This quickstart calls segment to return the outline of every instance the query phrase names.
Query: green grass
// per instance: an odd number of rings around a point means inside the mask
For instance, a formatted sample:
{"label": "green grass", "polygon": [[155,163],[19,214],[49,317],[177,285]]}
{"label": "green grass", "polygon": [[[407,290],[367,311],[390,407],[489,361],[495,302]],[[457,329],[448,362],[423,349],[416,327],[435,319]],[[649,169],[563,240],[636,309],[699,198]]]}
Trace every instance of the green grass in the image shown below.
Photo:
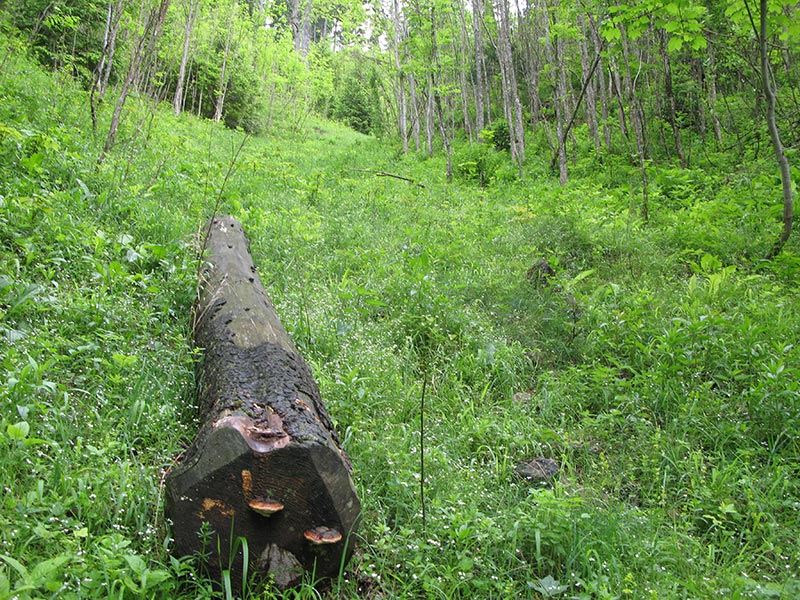
{"label": "green grass", "polygon": [[[800,430],[800,306],[795,299],[800,267],[796,237],[774,263],[759,260],[779,231],[776,181],[766,167],[758,164],[729,178],[702,170],[654,169],[650,223],[638,220],[640,197],[625,166],[576,165],[587,173],[561,188],[533,158],[521,182],[499,154],[490,156],[493,179],[481,181],[468,166],[454,184],[445,184],[443,159],[399,155],[388,141],[378,141],[326,122],[312,122],[304,136],[255,138],[145,105],[131,104],[116,149],[97,167],[110,107],[103,107],[97,135],[92,134],[86,95],[56,75],[45,74],[18,55],[11,55],[0,78],[0,598],[211,598],[223,583],[206,580],[196,560],[170,557],[169,528],[162,515],[161,478],[197,430],[192,394],[194,354],[187,341],[197,262],[196,233],[215,208],[243,221],[262,279],[284,323],[310,363],[352,461],[364,511],[355,557],[327,595],[348,598],[791,598],[800,593],[798,434]],[[513,465],[529,456],[552,456],[563,468],[553,487],[534,488],[514,476]],[[420,407],[425,382],[425,521],[420,500]],[[525,276],[542,259],[555,268],[555,279],[546,283]],[[374,175],[367,170],[400,173],[426,186]],[[285,597],[317,597],[309,583]],[[277,596],[264,586],[251,588],[252,599]]]}

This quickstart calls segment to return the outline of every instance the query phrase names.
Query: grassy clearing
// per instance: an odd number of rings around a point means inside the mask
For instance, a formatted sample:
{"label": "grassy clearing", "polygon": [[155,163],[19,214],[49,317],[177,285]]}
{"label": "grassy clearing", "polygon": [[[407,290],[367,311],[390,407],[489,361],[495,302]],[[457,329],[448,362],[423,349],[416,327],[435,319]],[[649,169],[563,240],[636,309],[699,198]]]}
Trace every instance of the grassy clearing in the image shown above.
{"label": "grassy clearing", "polygon": [[[698,170],[654,169],[650,224],[638,220],[639,195],[625,166],[587,162],[575,166],[587,174],[560,188],[533,158],[521,183],[495,154],[489,186],[481,187],[467,150],[457,182],[446,186],[440,159],[398,155],[391,146],[327,123],[313,123],[304,137],[258,139],[144,106],[132,107],[119,146],[100,168],[84,94],[12,54],[0,74],[0,461],[0,598],[213,597],[214,583],[203,578],[194,561],[171,559],[160,490],[161,477],[196,429],[191,401],[193,354],[186,344],[196,265],[195,233],[215,207],[243,220],[264,282],[285,324],[313,368],[353,463],[365,513],[357,554],[331,595],[355,598],[791,598],[800,593],[798,433],[800,308],[794,294],[800,272],[797,240],[772,264],[758,260],[778,232],[775,178],[757,164],[730,177]],[[532,487],[512,473],[516,462],[532,456],[553,457],[563,468],[553,487]],[[425,520],[420,500],[420,408],[425,381]],[[423,183],[426,188],[366,171],[394,172]],[[541,260],[554,267],[554,279],[536,277]],[[315,597],[306,585],[288,597]],[[271,590],[257,589],[251,598],[273,598]]]}

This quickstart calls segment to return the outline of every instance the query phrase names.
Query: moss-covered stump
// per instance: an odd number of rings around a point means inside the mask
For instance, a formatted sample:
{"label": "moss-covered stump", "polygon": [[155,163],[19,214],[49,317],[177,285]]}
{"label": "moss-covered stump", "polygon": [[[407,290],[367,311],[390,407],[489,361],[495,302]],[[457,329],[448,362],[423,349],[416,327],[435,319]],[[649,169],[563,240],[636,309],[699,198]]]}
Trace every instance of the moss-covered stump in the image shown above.
{"label": "moss-covered stump", "polygon": [[202,553],[213,577],[230,568],[233,582],[241,582],[243,553],[239,538],[247,540],[248,571],[273,576],[276,584],[283,589],[299,582],[305,570],[323,578],[336,575],[351,553],[360,509],[349,462],[342,449],[309,368],[281,324],[256,272],[241,225],[231,217],[216,217],[210,222],[198,301],[195,307],[194,342],[204,352],[198,373],[202,428],[182,460],[169,474],[166,481],[167,513],[171,520],[176,551],[182,555]]}

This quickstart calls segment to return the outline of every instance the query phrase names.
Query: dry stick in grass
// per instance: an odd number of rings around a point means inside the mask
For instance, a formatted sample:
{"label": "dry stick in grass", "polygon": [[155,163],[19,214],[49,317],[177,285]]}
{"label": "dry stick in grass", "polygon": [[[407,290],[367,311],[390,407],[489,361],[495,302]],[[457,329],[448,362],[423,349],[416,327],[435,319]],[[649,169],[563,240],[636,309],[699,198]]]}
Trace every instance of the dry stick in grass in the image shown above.
{"label": "dry stick in grass", "polygon": [[409,182],[423,189],[427,187],[423,184],[418,182],[414,179],[399,175],[391,173],[380,171],[368,169],[357,169],[353,168],[355,169],[350,169],[351,171],[368,173],[372,174],[376,176],[387,177],[393,178]]}

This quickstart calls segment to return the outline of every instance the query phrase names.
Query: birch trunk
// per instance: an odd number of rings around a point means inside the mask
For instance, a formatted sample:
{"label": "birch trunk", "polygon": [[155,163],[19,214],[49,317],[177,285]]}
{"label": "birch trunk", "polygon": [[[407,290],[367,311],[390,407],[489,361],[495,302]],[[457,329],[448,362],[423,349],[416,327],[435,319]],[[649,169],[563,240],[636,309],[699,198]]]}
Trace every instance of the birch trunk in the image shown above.
{"label": "birch trunk", "polygon": [[411,127],[411,135],[415,145],[415,151],[419,152],[421,148],[421,122],[420,99],[417,93],[417,88],[416,79],[413,73],[407,73],[407,79],[409,94],[409,103],[413,111]]}
{"label": "birch trunk", "polygon": [[582,71],[585,83],[586,112],[586,120],[588,128],[594,142],[596,149],[601,149],[601,143],[597,120],[597,111],[596,88],[594,83],[596,66],[589,60],[588,40],[590,36],[586,22],[583,16],[579,14],[578,19],[579,25],[582,35],[580,42],[580,58]]}
{"label": "birch trunk", "polygon": [[476,117],[476,130],[479,134],[485,127],[485,116],[486,106],[484,105],[485,87],[485,53],[483,37],[484,17],[484,7],[483,0],[473,0],[473,31],[475,63],[475,74],[474,97]]}
{"label": "birch trunk", "polygon": [[[630,61],[630,52],[626,32],[621,24],[621,41],[626,73],[624,81],[626,94],[630,106],[631,126],[633,130],[636,144],[635,161],[639,167],[642,180],[642,203],[641,214],[644,221],[648,221],[649,213],[649,181],[646,166],[646,140],[645,136],[646,128],[643,111],[636,93],[636,81],[632,76]],[[640,55],[639,64],[643,62]]]}
{"label": "birch trunk", "polygon": [[687,168],[687,159],[683,147],[680,132],[677,121],[676,111],[676,100],[674,94],[671,67],[667,46],[667,34],[663,29],[660,33],[660,47],[664,72],[664,79],[665,93],[667,104],[667,118],[672,130],[673,140],[680,164],[682,168]]}
{"label": "birch trunk", "polygon": [[793,225],[793,193],[790,167],[784,149],[776,121],[776,95],[771,67],[769,63],[767,40],[767,0],[760,0],[760,23],[759,40],[760,68],[763,92],[767,103],[766,117],[767,125],[782,183],[783,201],[783,209],[782,218],[783,226],[781,234],[778,240],[766,256],[767,259],[772,259],[780,253],[791,234]]}
{"label": "birch trunk", "polygon": [[404,37],[404,28],[402,25],[402,11],[400,5],[400,0],[393,0],[392,5],[392,19],[394,23],[394,35],[392,41],[392,48],[395,65],[395,91],[398,107],[398,127],[403,146],[403,154],[407,153],[409,148],[407,117],[407,107],[404,71],[400,53],[400,45],[401,41]]}
{"label": "birch trunk", "polygon": [[228,64],[230,56],[230,50],[234,19],[237,7],[236,2],[232,2],[226,35],[222,64],[221,66],[220,79],[214,115],[214,121],[219,123],[223,113],[225,96],[227,91],[228,80],[227,73]]}
{"label": "birch trunk", "polygon": [[184,86],[191,42],[191,38],[194,24],[195,17],[199,8],[199,0],[189,0],[188,10],[184,34],[184,41],[175,92],[173,99],[173,108],[175,116],[179,115],[183,106]]}
{"label": "birch trunk", "polygon": [[565,130],[566,96],[564,69],[561,58],[562,52],[560,38],[552,36],[550,22],[550,9],[545,1],[546,14],[543,21],[545,38],[545,51],[547,58],[553,69],[554,105],[556,116],[556,150],[559,168],[559,180],[562,185],[567,182],[568,176],[565,144],[561,142],[564,137]]}
{"label": "birch trunk", "polygon": [[510,32],[510,15],[508,0],[497,0],[494,6],[496,19],[498,24],[497,54],[501,73],[501,83],[505,117],[509,127],[512,156],[518,164],[521,173],[525,155],[524,134],[524,125],[521,104],[519,98],[512,54]]}
{"label": "birch trunk", "polygon": [[154,51],[161,34],[169,5],[170,0],[161,0],[160,5],[148,12],[147,11],[142,35],[134,46],[129,67],[113,112],[108,134],[102,151],[98,159],[98,163],[102,163],[106,155],[114,146],[119,127],[123,109],[134,82],[139,75],[140,68],[145,58]]}

